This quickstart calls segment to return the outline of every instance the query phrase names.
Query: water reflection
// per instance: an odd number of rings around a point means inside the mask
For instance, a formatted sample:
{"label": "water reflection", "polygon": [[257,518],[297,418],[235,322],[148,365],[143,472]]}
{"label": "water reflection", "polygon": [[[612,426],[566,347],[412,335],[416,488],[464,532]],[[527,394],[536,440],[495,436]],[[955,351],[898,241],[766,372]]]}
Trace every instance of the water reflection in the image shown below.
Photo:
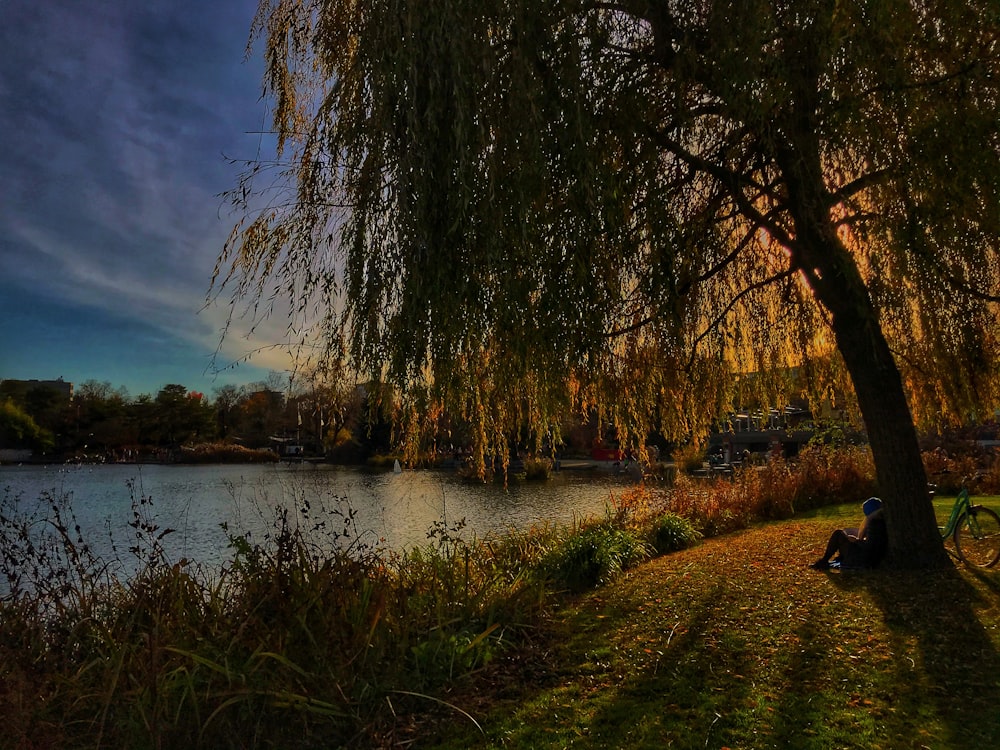
{"label": "water reflection", "polygon": [[[477,483],[464,481],[450,472],[410,471],[396,474],[322,465],[303,464],[258,466],[195,466],[123,465],[64,467],[0,467],[0,493],[18,498],[22,510],[38,504],[44,493],[69,494],[82,533],[100,554],[107,554],[115,543],[120,556],[132,542],[133,505],[138,504],[160,528],[176,530],[162,540],[172,560],[186,558],[209,564],[227,558],[227,537],[221,526],[225,522],[233,533],[250,532],[252,540],[268,532],[278,508],[289,508],[291,515],[309,524],[323,522],[327,538],[344,531],[343,517],[352,518],[353,526],[347,530],[366,544],[398,549],[428,543],[427,533],[437,522],[449,527],[464,519],[463,538],[482,537],[542,523],[568,523],[581,517],[603,513],[610,495],[633,485],[631,480],[598,472],[563,472],[546,482]],[[148,498],[152,504],[142,506],[141,499]]]}

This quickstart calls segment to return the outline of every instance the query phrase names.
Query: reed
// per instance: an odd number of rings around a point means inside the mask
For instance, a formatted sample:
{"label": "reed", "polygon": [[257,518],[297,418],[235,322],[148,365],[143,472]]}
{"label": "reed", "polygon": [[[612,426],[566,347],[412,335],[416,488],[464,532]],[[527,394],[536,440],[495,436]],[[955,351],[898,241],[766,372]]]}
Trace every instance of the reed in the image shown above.
{"label": "reed", "polygon": [[132,536],[122,558],[106,562],[93,555],[74,523],[69,496],[47,498],[41,509],[28,512],[8,493],[0,504],[3,595],[0,601],[0,662],[5,666],[0,711],[10,729],[5,747],[323,747],[364,744],[395,729],[394,710],[432,699],[442,684],[489,662],[515,638],[518,629],[536,617],[542,597],[531,575],[517,569],[518,541],[462,542],[459,524],[440,531],[427,547],[395,555],[360,544],[343,531],[349,510],[277,507],[267,533],[230,532],[230,562],[211,573],[185,561],[168,560],[161,541],[171,532],[156,525],[151,501],[138,494],[133,501]]}
{"label": "reed", "polygon": [[[772,461],[763,466],[751,466],[737,470],[732,477],[697,479],[680,473],[670,487],[664,490],[650,490],[650,495],[638,501],[646,515],[670,512],[689,520],[697,531],[709,537],[744,527],[756,521],[788,518],[798,512],[866,497],[875,492],[874,470],[870,455],[866,449],[851,446],[836,448],[818,445],[806,447],[794,460]],[[636,504],[637,498],[626,497],[627,504]]]}

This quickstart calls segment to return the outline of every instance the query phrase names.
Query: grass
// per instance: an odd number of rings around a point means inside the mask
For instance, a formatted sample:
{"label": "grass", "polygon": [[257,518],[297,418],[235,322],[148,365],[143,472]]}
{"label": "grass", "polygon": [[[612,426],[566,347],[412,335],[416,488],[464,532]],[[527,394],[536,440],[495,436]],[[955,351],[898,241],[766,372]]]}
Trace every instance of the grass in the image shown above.
{"label": "grass", "polygon": [[[879,572],[821,573],[806,567],[822,548],[830,528],[857,523],[856,502],[706,540],[698,546],[649,561],[610,584],[569,600],[553,614],[547,637],[513,660],[469,681],[451,698],[476,716],[482,728],[431,735],[419,747],[452,748],[787,748],[985,748],[1000,744],[1000,571],[973,571],[962,567],[933,573]],[[944,497],[935,503],[942,521],[953,501]],[[1000,498],[986,503],[998,508]]]}

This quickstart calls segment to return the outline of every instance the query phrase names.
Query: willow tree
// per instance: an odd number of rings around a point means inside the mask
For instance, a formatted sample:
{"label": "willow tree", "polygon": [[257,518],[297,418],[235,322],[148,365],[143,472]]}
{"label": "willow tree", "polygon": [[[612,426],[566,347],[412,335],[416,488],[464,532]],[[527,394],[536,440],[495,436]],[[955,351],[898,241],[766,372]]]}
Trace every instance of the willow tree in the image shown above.
{"label": "willow tree", "polygon": [[869,436],[890,531],[890,560],[898,565],[931,566],[946,560],[926,490],[914,416],[944,420],[992,413],[997,397],[998,230],[1000,226],[1000,20],[996,3],[940,0],[262,0],[251,41],[263,40],[278,149],[288,167],[262,187],[263,164],[252,170],[236,195],[268,203],[246,213],[223,253],[218,272],[237,297],[265,300],[290,294],[303,318],[319,321],[310,334],[372,375],[474,420],[481,450],[502,449],[509,430],[527,427],[540,437],[561,410],[596,406],[629,437],[654,425],[673,437],[697,433],[730,402],[741,373],[781,373],[801,366],[816,393],[831,383],[822,373],[845,372]]}

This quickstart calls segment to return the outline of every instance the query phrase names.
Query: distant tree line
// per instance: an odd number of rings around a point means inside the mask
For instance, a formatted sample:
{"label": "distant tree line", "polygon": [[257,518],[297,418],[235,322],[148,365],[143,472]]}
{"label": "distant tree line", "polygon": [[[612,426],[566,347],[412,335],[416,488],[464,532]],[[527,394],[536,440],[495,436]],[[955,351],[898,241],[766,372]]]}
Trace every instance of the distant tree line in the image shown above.
{"label": "distant tree line", "polygon": [[[294,452],[342,463],[360,463],[377,454],[404,453],[412,460],[433,457],[467,458],[475,441],[475,422],[466,415],[436,411],[417,423],[407,419],[398,392],[386,383],[358,383],[354,378],[299,374],[293,381],[273,372],[263,381],[240,386],[228,384],[214,389],[211,397],[180,384],[166,384],[154,395],[130,396],[126,388],[90,379],[72,389],[43,381],[0,380],[0,449],[31,449],[36,457],[48,460],[152,460],[175,457],[181,449],[213,443],[236,445],[251,449],[270,449],[282,456]],[[606,423],[577,414],[566,414],[553,423],[544,445],[586,454],[603,437],[614,445],[616,436]],[[525,451],[532,441],[526,433],[508,435],[509,456]],[[668,447],[655,434],[649,441]]]}
{"label": "distant tree line", "polygon": [[133,398],[124,387],[115,388],[110,382],[86,381],[70,392],[42,381],[0,380],[0,449],[30,449],[37,455],[63,459],[84,457],[117,460],[155,456],[197,444],[224,442],[251,448],[272,448],[280,451],[298,445],[304,454],[338,456],[346,461],[361,460],[371,453],[389,450],[392,442],[391,409],[378,406],[371,397],[378,390],[353,384],[312,381],[292,385],[275,373],[263,381],[242,386],[226,385],[215,389],[212,398],[179,384],[164,385],[155,395],[143,394]]}

